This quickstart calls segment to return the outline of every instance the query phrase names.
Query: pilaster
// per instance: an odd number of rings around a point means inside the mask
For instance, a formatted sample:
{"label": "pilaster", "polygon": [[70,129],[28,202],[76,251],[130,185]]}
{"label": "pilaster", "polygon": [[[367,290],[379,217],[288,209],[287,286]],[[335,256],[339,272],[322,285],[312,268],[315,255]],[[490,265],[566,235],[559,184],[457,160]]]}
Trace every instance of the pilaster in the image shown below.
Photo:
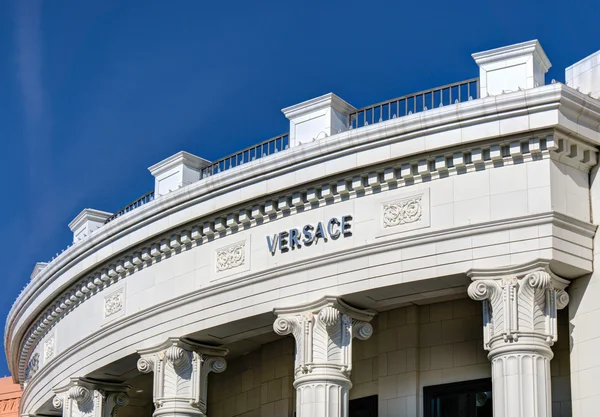
{"label": "pilaster", "polygon": [[208,373],[213,372],[220,373],[226,369],[226,362],[224,356],[228,353],[227,349],[213,347],[200,344],[187,339],[170,338],[164,343],[153,348],[138,351],[141,357],[138,361],[138,370],[143,373],[154,372],[154,378],[153,395],[155,406],[154,416],[197,416],[202,417],[206,415],[207,384]]}
{"label": "pilaster", "polygon": [[278,316],[273,326],[276,333],[282,335],[293,334],[296,344],[294,376],[294,386],[297,391],[296,416],[301,417],[348,417],[349,391],[352,385],[350,379],[352,368],[352,338],[366,340],[372,335],[373,329],[370,323],[375,313],[359,310],[348,305],[334,297],[325,297],[317,302],[292,308],[277,309],[273,312]]}
{"label": "pilaster", "polygon": [[475,300],[483,301],[484,346],[492,363],[494,417],[550,417],[552,412],[551,405],[551,383],[550,362],[553,356],[551,347],[558,337],[557,330],[557,310],[567,306],[569,298],[565,290],[569,282],[551,273],[546,265],[539,264],[500,271],[473,270],[470,275],[473,280],[468,289],[468,295]]}
{"label": "pilaster", "polygon": [[55,390],[55,396],[53,400],[53,406],[57,409],[62,409],[62,417],[116,417],[119,408],[124,407],[130,402],[127,393],[130,387],[126,385],[109,383],[82,378],[72,378],[66,386]]}

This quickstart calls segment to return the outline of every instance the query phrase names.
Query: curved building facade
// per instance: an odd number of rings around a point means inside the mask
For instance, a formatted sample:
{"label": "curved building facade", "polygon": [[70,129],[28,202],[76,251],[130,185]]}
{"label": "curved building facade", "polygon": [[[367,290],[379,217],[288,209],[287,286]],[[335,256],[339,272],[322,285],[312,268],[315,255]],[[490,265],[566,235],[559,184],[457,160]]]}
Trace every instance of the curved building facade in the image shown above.
{"label": "curved building facade", "polygon": [[600,336],[600,279],[594,267],[595,214],[600,210],[600,181],[596,179],[600,123],[600,54],[595,54],[566,69],[566,84],[544,81],[550,62],[537,40],[474,54],[480,77],[357,109],[332,93],[283,109],[291,131],[213,163],[183,151],[150,167],[156,189],[114,214],[87,208],[69,224],[75,237],[72,245],[50,262],[37,264],[29,284],[18,297],[8,317],[5,332],[6,355],[15,382],[23,386],[20,415],[26,416],[245,416],[347,417],[366,416],[592,417],[597,415]]}

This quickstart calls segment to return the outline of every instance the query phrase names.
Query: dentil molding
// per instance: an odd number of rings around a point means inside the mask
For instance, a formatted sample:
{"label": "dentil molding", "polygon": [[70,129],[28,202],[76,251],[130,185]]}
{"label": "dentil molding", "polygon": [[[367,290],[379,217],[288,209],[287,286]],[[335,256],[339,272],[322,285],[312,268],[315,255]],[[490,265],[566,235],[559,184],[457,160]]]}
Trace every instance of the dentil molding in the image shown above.
{"label": "dentil molding", "polygon": [[[305,187],[302,192],[291,192],[286,196],[260,201],[249,207],[197,221],[184,228],[174,230],[133,250],[120,255],[81,279],[53,302],[30,328],[22,343],[19,358],[19,379],[23,380],[30,354],[45,335],[63,316],[93,295],[113,285],[122,279],[167,257],[234,233],[241,228],[253,227],[279,218],[283,213],[294,214],[300,210],[305,211],[322,204],[370,195],[374,192],[383,192],[445,177],[451,175],[464,175],[478,170],[548,158],[556,159],[580,169],[588,170],[598,162],[595,148],[554,131],[554,134],[530,135],[495,142],[455,152],[451,155],[443,154],[436,156],[418,157],[408,160],[392,161],[386,166],[381,166],[368,173],[362,173],[340,179],[335,178],[324,184]],[[403,209],[405,226],[418,225],[418,200]],[[243,265],[247,261],[234,254],[224,253],[222,259],[221,272]],[[388,208],[389,225],[395,224],[394,213]]]}

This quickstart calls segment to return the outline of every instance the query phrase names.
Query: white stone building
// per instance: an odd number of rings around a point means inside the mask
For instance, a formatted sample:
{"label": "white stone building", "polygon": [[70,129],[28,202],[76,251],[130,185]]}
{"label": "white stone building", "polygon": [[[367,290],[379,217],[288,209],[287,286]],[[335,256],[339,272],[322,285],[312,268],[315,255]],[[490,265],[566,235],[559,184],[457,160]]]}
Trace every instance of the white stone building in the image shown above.
{"label": "white stone building", "polygon": [[156,189],[116,214],[86,209],[71,223],[75,243],[49,263],[40,263],[6,319],[5,346],[11,372],[24,389],[20,411],[23,416],[131,416],[290,417],[400,416],[593,417],[600,415],[600,279],[594,242],[600,201],[597,161],[600,135],[600,52],[566,69],[566,84],[544,81],[550,63],[537,40],[473,54],[481,74],[476,78],[358,109],[331,93],[284,109],[291,132],[213,163],[183,151],[151,167]]}

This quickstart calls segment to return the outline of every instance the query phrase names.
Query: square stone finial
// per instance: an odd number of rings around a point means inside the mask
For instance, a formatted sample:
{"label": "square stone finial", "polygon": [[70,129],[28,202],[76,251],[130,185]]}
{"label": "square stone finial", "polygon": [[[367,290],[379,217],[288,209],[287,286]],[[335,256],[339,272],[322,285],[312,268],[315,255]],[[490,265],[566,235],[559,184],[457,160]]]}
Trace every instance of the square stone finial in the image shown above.
{"label": "square stone finial", "polygon": [[300,143],[305,143],[328,137],[348,129],[348,114],[357,109],[333,93],[329,93],[319,97],[282,109],[283,114],[290,120],[290,147],[296,146]]}
{"label": "square stone finial", "polygon": [[30,276],[30,280],[33,280],[41,271],[47,267],[48,263],[46,262],[37,262]]}
{"label": "square stone finial", "polygon": [[486,97],[545,85],[545,74],[551,66],[550,62],[540,44],[537,40],[533,40],[473,54],[473,58],[480,67],[480,97]]}
{"label": "square stone finial", "polygon": [[87,237],[97,229],[104,225],[104,222],[113,214],[111,213],[87,208],[81,211],[69,224],[69,228],[74,234],[73,242],[75,243]]}
{"label": "square stone finial", "polygon": [[155,178],[155,195],[158,197],[197,181],[200,179],[201,170],[211,164],[210,161],[186,152],[182,151],[148,168],[150,172]]}
{"label": "square stone finial", "polygon": [[583,93],[591,95],[592,97],[600,100],[600,52],[599,50],[565,69],[565,80],[568,86],[577,89]]}

